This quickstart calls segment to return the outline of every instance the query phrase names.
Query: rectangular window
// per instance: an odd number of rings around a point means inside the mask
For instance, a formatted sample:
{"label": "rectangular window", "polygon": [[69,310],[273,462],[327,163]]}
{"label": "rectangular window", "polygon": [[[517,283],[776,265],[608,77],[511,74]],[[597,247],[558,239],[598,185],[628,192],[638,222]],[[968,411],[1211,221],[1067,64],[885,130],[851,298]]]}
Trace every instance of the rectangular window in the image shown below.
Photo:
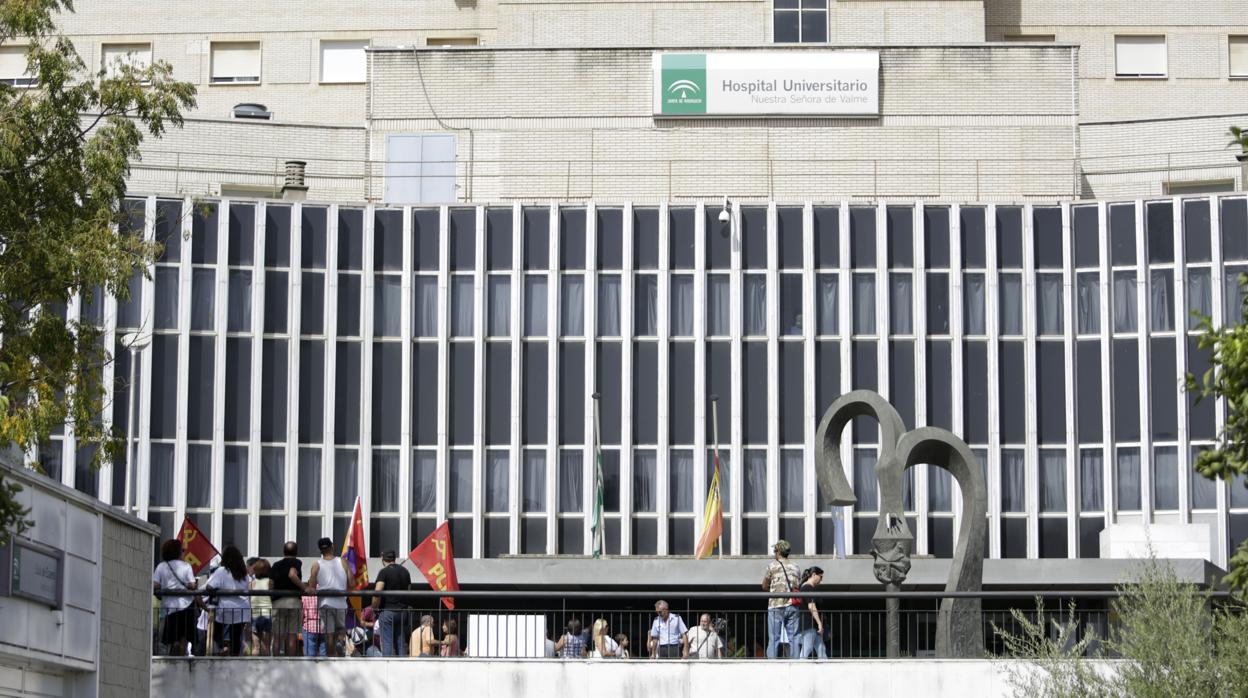
{"label": "rectangular window", "polygon": [[1102,471],[1103,455],[1100,450],[1081,450],[1080,455],[1080,476],[1079,480],[1080,498],[1080,507],[1082,512],[1098,512],[1103,511],[1103,486]]}
{"label": "rectangular window", "polygon": [[1120,77],[1165,77],[1167,73],[1167,54],[1166,37],[1162,35],[1115,35],[1115,55],[1116,75]]}
{"label": "rectangular window", "polygon": [[774,0],[773,25],[774,43],[825,43],[828,39],[827,14],[828,16],[827,0]]}
{"label": "rectangular window", "polygon": [[212,42],[211,47],[211,83],[260,83],[261,67],[260,42]]}
{"label": "rectangular window", "polygon": [[365,50],[370,43],[366,40],[337,40],[333,41],[320,41],[320,83],[364,83],[367,78],[367,63]]}
{"label": "rectangular window", "polygon": [[384,203],[449,203],[457,200],[455,183],[456,139],[454,135],[440,134],[396,134],[387,137]]}
{"label": "rectangular window", "polygon": [[1140,482],[1140,453],[1139,448],[1118,448],[1116,452],[1116,463],[1117,507],[1119,511],[1139,511],[1141,503]]}
{"label": "rectangular window", "polygon": [[127,44],[104,44],[102,48],[102,69],[108,77],[114,77],[121,73],[122,66],[129,66],[137,71],[143,71],[151,65],[152,53],[151,43],[131,43]]}
{"label": "rectangular window", "polygon": [[22,87],[35,85],[36,78],[28,71],[27,46],[7,46],[0,48],[0,83]]}
{"label": "rectangular window", "polygon": [[1248,35],[1229,36],[1229,72],[1231,77],[1248,77]]}

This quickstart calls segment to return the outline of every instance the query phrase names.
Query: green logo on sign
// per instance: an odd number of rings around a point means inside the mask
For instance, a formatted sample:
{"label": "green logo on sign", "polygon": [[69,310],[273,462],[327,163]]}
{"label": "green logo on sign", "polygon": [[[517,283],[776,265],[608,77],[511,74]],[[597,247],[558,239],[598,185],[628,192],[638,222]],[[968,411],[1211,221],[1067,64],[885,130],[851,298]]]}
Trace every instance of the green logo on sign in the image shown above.
{"label": "green logo on sign", "polygon": [[706,54],[665,54],[661,56],[662,64],[661,85],[662,89],[661,114],[703,114],[707,113],[706,102]]}

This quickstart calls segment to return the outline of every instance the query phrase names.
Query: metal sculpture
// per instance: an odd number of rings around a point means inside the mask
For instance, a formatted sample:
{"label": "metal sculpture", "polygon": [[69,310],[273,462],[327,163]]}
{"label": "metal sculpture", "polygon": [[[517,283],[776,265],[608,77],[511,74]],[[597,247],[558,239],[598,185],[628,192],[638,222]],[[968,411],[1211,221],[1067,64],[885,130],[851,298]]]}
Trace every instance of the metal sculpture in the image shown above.
{"label": "metal sculpture", "polygon": [[[898,411],[881,396],[870,390],[857,390],[841,396],[826,410],[817,430],[816,474],[822,497],[833,506],[853,505],[857,500],[845,474],[840,456],[842,432],[853,418],[863,416],[874,418],[880,425],[880,453],[875,467],[880,493],[880,512],[873,538],[874,575],[890,591],[899,591],[909,572],[914,538],[904,515],[903,478],[906,469],[923,462],[949,471],[958,484],[962,495],[960,529],[945,592],[979,591],[982,586],[982,561],[985,542],[987,494],[984,476],[974,455],[962,440],[947,430],[928,426],[907,432]],[[936,653],[942,657],[983,657],[982,602],[977,598],[945,598],[941,602],[937,625]],[[899,598],[887,598],[887,656],[899,657]]]}

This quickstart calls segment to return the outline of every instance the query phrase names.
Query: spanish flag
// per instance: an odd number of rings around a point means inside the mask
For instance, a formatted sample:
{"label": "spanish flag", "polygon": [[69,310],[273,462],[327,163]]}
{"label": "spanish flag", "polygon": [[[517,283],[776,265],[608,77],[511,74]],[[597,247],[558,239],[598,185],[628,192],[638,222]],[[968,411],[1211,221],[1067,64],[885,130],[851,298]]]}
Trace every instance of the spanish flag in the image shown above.
{"label": "spanish flag", "polygon": [[695,551],[695,558],[699,559],[707,557],[711,554],[716,544],[721,538],[723,530],[722,505],[720,479],[720,466],[718,449],[714,453],[714,470],[704,511],[703,530]]}
{"label": "spanish flag", "polygon": [[[365,542],[361,502],[357,495],[353,516],[344,543],[342,558],[346,560],[350,576],[347,587],[351,590],[363,590],[369,588],[367,564],[367,554]],[[351,604],[358,616],[361,611],[361,597],[355,596],[350,598]]]}

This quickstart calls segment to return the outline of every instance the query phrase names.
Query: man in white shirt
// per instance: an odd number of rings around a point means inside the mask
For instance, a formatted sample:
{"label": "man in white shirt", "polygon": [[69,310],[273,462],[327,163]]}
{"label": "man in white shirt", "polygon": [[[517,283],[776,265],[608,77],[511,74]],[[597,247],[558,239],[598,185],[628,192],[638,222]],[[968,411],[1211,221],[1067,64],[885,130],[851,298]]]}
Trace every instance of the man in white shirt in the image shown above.
{"label": "man in white shirt", "polygon": [[688,658],[689,650],[689,639],[687,633],[687,628],[682,618],[677,614],[670,613],[668,603],[661,600],[655,604],[657,617],[653,621],[648,642],[651,658]]}
{"label": "man in white shirt", "polygon": [[[346,561],[334,555],[332,539],[325,537],[317,541],[322,558],[312,564],[308,580],[308,586],[315,585],[320,591],[346,591],[349,574]],[[346,609],[348,605],[346,596],[324,596],[319,599],[320,619],[328,656],[338,656],[337,642],[345,636]]]}
{"label": "man in white shirt", "polygon": [[689,657],[699,659],[717,659],[723,657],[723,645],[716,631],[712,625],[710,615],[705,613],[700,616],[699,625],[689,632],[688,636],[689,650]]}

